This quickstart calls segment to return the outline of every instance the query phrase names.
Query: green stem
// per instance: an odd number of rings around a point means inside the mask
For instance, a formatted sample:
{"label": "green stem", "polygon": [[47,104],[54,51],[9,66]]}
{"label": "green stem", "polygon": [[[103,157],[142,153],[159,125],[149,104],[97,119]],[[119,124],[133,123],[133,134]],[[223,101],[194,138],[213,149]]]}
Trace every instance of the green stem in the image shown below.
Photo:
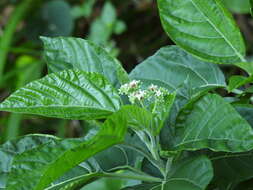
{"label": "green stem", "polygon": [[32,0],[23,0],[15,9],[13,12],[13,13],[8,21],[8,23],[5,28],[5,29],[1,38],[0,47],[0,80],[2,79],[5,65],[6,63],[7,55],[9,51],[16,28],[25,15],[25,14],[30,6],[33,2]]}
{"label": "green stem", "polygon": [[166,176],[166,170],[162,160],[161,159],[159,153],[159,147],[158,149],[159,145],[157,144],[159,144],[155,137],[153,135],[149,134],[149,137],[151,141],[151,146],[147,148],[150,150],[150,151],[152,155],[159,164],[159,168],[158,168],[163,175],[165,178]]}
{"label": "green stem", "polygon": [[111,170],[108,171],[111,172],[122,170],[126,170],[137,173],[137,174],[142,175],[147,175],[147,174],[135,168],[128,165],[124,165],[126,166],[122,166],[116,167]]}
{"label": "green stem", "polygon": [[156,109],[157,105],[157,101],[156,99],[155,104],[152,110],[152,113],[154,113]]}
{"label": "green stem", "polygon": [[128,174],[112,173],[105,173],[103,177],[110,177],[123,178],[137,180],[149,182],[162,182],[162,179],[146,175],[134,175]]}

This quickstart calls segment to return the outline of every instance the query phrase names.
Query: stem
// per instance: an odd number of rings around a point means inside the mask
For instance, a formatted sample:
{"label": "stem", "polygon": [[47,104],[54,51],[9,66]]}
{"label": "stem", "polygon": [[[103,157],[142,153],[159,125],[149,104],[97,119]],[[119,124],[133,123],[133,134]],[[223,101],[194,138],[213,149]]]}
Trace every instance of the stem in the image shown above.
{"label": "stem", "polygon": [[149,182],[162,182],[162,179],[159,178],[146,175],[133,175],[127,174],[111,173],[105,173],[105,174],[101,176],[106,177],[112,177],[123,178],[137,180]]}
{"label": "stem", "polygon": [[152,155],[158,163],[159,163],[158,168],[164,177],[165,179],[166,175],[166,170],[162,160],[161,160],[158,150],[159,152],[158,146],[159,148],[158,142],[154,136],[148,133],[149,137],[151,141],[151,146],[148,147],[148,148]]}
{"label": "stem", "polygon": [[16,28],[25,15],[26,12],[32,3],[33,3],[32,0],[23,0],[15,9],[9,20],[7,25],[6,26],[3,34],[1,38],[0,47],[0,80],[2,79],[4,68],[6,63],[7,55],[9,51]]}
{"label": "stem", "polygon": [[108,171],[111,172],[112,172],[120,170],[128,170],[136,173],[140,175],[147,175],[147,174],[135,168],[128,165],[124,166],[121,166],[114,168],[111,170]]}
{"label": "stem", "polygon": [[152,113],[154,113],[156,109],[157,105],[157,101],[156,99],[155,104],[152,110]]}
{"label": "stem", "polygon": [[160,157],[156,147],[157,147],[156,139],[151,135],[149,133],[149,137],[151,142],[151,145],[152,146],[148,147],[152,155],[155,159],[159,161],[160,159]]}
{"label": "stem", "polygon": [[232,90],[233,93],[239,95],[243,94],[244,92],[243,91],[238,89],[236,89]]}
{"label": "stem", "polygon": [[247,62],[247,61],[243,56],[239,56],[241,61],[243,62]]}
{"label": "stem", "polygon": [[139,101],[142,108],[146,108],[145,107],[142,100]]}

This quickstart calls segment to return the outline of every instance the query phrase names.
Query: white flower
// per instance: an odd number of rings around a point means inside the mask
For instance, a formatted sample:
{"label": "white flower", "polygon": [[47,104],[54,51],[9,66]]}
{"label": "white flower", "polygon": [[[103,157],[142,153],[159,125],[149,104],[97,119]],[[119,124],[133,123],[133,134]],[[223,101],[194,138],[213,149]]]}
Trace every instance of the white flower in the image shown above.
{"label": "white flower", "polygon": [[122,95],[126,94],[124,95],[129,95],[129,94],[134,92],[135,91],[139,89],[140,81],[134,80],[129,83],[125,83],[127,84],[122,85],[118,91],[120,92],[118,93]]}
{"label": "white flower", "polygon": [[132,104],[136,103],[135,102],[135,100],[136,100],[140,101],[144,99],[146,95],[147,94],[145,90],[141,90],[134,92],[129,95],[129,99]]}
{"label": "white flower", "polygon": [[128,94],[128,93],[130,89],[130,88],[129,84],[125,84],[121,86],[119,90],[119,94],[123,95],[124,94]]}
{"label": "white flower", "polygon": [[158,86],[156,85],[151,84],[148,88],[150,91],[156,91],[158,88]]}
{"label": "white flower", "polygon": [[157,90],[156,89],[155,94],[157,97],[163,96],[163,92],[162,94],[161,90]]}
{"label": "white flower", "polygon": [[139,101],[143,99],[144,99],[145,95],[146,95],[146,91],[142,90],[140,90],[136,92],[135,95],[136,99],[140,100]]}
{"label": "white flower", "polygon": [[136,80],[134,80],[130,82],[129,85],[130,88],[134,88],[138,87],[138,86],[140,83],[139,79],[138,81]]}

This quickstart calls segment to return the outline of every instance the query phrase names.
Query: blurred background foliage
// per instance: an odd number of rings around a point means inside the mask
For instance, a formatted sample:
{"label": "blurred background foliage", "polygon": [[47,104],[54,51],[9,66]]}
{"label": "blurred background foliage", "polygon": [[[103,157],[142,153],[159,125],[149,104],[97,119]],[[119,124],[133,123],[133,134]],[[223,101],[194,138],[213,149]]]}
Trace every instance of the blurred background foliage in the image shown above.
{"label": "blurred background foliage", "polygon": [[[129,71],[133,68],[140,62],[152,54],[161,47],[173,43],[166,35],[163,31],[160,23],[155,0],[48,0],[0,0],[0,99],[1,101],[13,91],[31,81],[45,75],[47,71],[43,57],[43,48],[38,36],[70,36],[88,39],[106,48],[108,52],[117,57],[121,62],[124,68]],[[0,143],[21,135],[32,133],[43,133],[52,134],[61,137],[74,137],[83,136],[92,125],[82,121],[71,121],[45,118],[36,116],[6,113],[0,112]],[[248,0],[222,0],[227,8],[232,12],[234,17],[244,36],[249,58],[253,53],[253,20],[248,13],[250,9]],[[126,183],[121,180],[109,181],[105,179],[88,186],[84,189],[105,189],[116,190]],[[245,74],[237,68],[225,65],[221,67],[227,76],[235,74]]]}

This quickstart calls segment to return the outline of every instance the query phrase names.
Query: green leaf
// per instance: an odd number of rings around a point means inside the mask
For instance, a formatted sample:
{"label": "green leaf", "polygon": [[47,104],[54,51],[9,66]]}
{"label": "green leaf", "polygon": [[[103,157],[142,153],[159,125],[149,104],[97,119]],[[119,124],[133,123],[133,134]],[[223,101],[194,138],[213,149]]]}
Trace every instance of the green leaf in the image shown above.
{"label": "green leaf", "polygon": [[77,69],[92,72],[96,72],[102,74],[115,86],[119,83],[124,83],[128,82],[128,76],[126,72],[122,67],[119,62],[119,61],[112,57],[102,48],[96,45],[91,42],[78,38],[64,37],[52,38],[40,37],[43,41],[44,45],[44,56],[48,65],[50,71],[57,72],[68,69]]}
{"label": "green leaf", "polygon": [[93,179],[97,177],[101,177],[102,176],[101,173],[93,173],[89,174],[86,174],[75,177],[72,178],[65,181],[59,182],[61,183],[54,184],[44,190],[63,190],[61,189],[68,190],[73,190],[78,188],[79,189],[85,185],[91,182],[92,182]]}
{"label": "green leaf", "polygon": [[[163,181],[159,178],[157,178],[144,174],[140,175],[133,172],[126,172],[120,171],[122,172],[114,173],[104,173],[100,172],[92,174],[85,175],[76,177],[77,178],[70,179],[70,181],[69,185],[67,181],[60,183],[54,186],[52,186],[46,189],[47,190],[59,190],[63,188],[67,189],[65,190],[70,190],[79,189],[84,185],[88,184],[89,183],[93,180],[97,178],[103,177],[107,177],[109,179],[107,180],[113,181],[112,177],[113,178],[117,178],[123,180],[121,181],[126,180],[124,181],[129,182],[129,180],[134,180],[152,182],[159,182]],[[100,181],[101,183],[101,179],[94,184],[90,184],[83,189],[94,189],[95,187],[98,188],[96,184],[96,183]],[[108,184],[106,186],[109,188],[108,186],[112,186]],[[123,184],[117,184],[121,186]],[[119,189],[119,187],[115,188],[118,189]],[[99,188],[101,188],[100,185]]]}
{"label": "green leaf", "polygon": [[49,186],[52,182],[74,167],[97,153],[102,151],[110,147],[123,141],[126,130],[126,122],[120,113],[115,113],[107,119],[101,127],[100,131],[92,138],[86,141],[83,139],[69,139],[59,140],[54,143],[51,143],[43,145],[26,152],[17,155],[14,159],[12,165],[10,174],[8,177],[7,190],[18,190],[25,189],[38,190],[42,190]]}
{"label": "green leaf", "polygon": [[[196,157],[192,157],[173,163],[172,162],[172,167],[168,177],[169,181],[167,185],[169,189],[178,189],[183,190],[183,185],[182,188],[174,188],[177,187],[181,187],[181,182],[185,181],[186,182],[193,184],[200,189],[206,189],[207,185],[209,184],[213,177],[213,170],[211,161],[205,156],[200,156]],[[171,186],[171,183],[178,185],[176,186]]]}
{"label": "green leaf", "polygon": [[252,0],[242,0],[244,1],[238,0],[222,0],[222,1],[228,9],[232,11],[234,13],[242,14],[246,14],[250,12],[250,2],[248,2]]}
{"label": "green leaf", "polygon": [[[125,150],[122,148],[116,145],[97,154],[93,157],[86,161],[80,164],[66,173],[59,179],[54,182],[51,186],[46,189],[49,190],[59,190],[62,188],[69,189],[73,190],[74,189],[80,188],[106,175],[104,172],[115,171],[120,170],[120,168],[123,168],[129,164],[128,161],[128,156]],[[113,159],[110,159],[113,157],[118,158],[117,160]]]}
{"label": "green leaf", "polygon": [[189,158],[173,163],[171,171],[169,171],[169,175],[167,180],[160,184],[144,184],[126,188],[123,190],[169,190],[173,189],[178,190],[205,190],[208,184],[209,184],[213,177],[213,170],[211,162],[206,156],[201,156],[197,157]]}
{"label": "green leaf", "polygon": [[[99,165],[102,170],[104,171],[108,171],[113,170],[118,167],[122,166],[126,166],[130,163],[128,163],[128,158],[125,150],[122,148],[118,146],[114,146],[101,152],[94,156],[94,157],[96,161]],[[111,159],[113,158],[118,158],[116,159]]]}
{"label": "green leaf", "polygon": [[120,98],[115,90],[107,81],[104,77],[97,73],[89,73],[84,71],[72,70],[66,70],[59,73],[52,73],[41,79],[30,83],[24,87],[15,92],[2,103],[0,105],[0,110],[20,113],[35,114],[44,116],[68,119],[96,119],[105,118],[120,108]]}
{"label": "green leaf", "polygon": [[53,143],[59,139],[55,137],[48,135],[39,135],[35,134],[37,135],[27,135],[27,136],[16,139],[17,140],[8,141],[4,144],[0,146],[0,190],[1,188],[5,189],[8,176],[11,170],[13,160],[16,155],[21,154],[24,152],[29,151],[43,145]]}
{"label": "green leaf", "polygon": [[165,102],[158,104],[155,111],[154,110],[154,114],[153,112],[155,122],[156,130],[154,130],[154,134],[159,134],[164,125],[165,122],[168,118],[173,105],[176,97],[176,93],[173,93],[168,95],[164,98]]}
{"label": "green leaf", "polygon": [[253,82],[253,75],[249,77],[239,76],[241,75],[237,75],[230,77],[229,81],[228,90],[229,92],[233,91],[233,90],[238,88],[246,84]]}
{"label": "green leaf", "polygon": [[155,135],[159,134],[160,131],[164,124],[165,120],[168,116],[173,103],[174,102],[175,94],[170,94],[172,95],[169,95],[165,101],[166,101],[163,105],[159,105],[157,108],[157,112],[152,113],[148,110],[137,106],[130,105],[122,106],[121,110],[120,111],[127,121],[128,125],[128,126],[137,131],[147,131],[151,132],[151,134]]}
{"label": "green leaf", "polygon": [[166,32],[175,43],[187,51],[195,55],[204,60],[216,63],[225,63],[230,64],[238,62],[246,62],[245,57],[245,45],[242,36],[231,15],[224,7],[222,2],[215,0],[210,0],[206,1],[200,0],[158,0],[159,11],[163,27]]}
{"label": "green leaf", "polygon": [[253,159],[253,153],[251,152],[246,152],[242,153],[232,154],[217,153],[213,155],[211,155],[211,158],[214,168],[215,175],[214,182],[216,184],[222,189],[234,189],[239,183],[253,178],[253,167],[251,163],[252,163]]}
{"label": "green leaf", "polygon": [[242,152],[251,150],[253,147],[253,132],[251,127],[246,120],[244,120],[234,108],[221,97],[217,95],[213,94],[209,94],[202,97],[194,103],[190,104],[184,109],[180,113],[177,118],[176,129],[176,137],[174,147],[175,150],[196,150],[208,148],[214,151],[237,152]]}
{"label": "green leaf", "polygon": [[125,105],[127,106],[123,106],[120,111],[125,118],[126,118],[128,126],[134,129],[135,130],[147,130],[151,131],[153,126],[153,117],[152,113],[145,109],[137,106],[131,105]]}
{"label": "green leaf", "polygon": [[[152,56],[137,66],[130,74],[130,79],[136,79],[144,81],[144,82],[149,84],[153,83],[165,87],[171,91],[177,91],[177,95],[186,98],[188,101],[192,95],[202,90],[202,89],[220,87],[226,85],[224,76],[218,66],[216,65],[200,61],[184,51],[180,48],[176,46],[167,46],[159,50]],[[190,86],[191,92],[181,88],[185,84]]]}

